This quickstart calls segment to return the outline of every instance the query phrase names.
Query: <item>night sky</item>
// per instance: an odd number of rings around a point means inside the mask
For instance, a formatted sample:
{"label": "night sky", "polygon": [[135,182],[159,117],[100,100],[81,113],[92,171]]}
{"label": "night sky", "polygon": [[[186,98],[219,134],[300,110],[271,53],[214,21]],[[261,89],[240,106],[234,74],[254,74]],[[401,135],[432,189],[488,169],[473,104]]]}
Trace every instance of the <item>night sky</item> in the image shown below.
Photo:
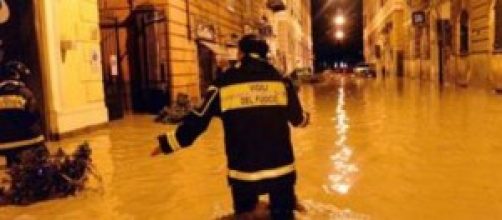
{"label": "night sky", "polygon": [[[333,65],[333,63],[342,61],[354,64],[363,60],[363,29],[362,6],[362,0],[312,0],[312,9],[314,49],[314,53],[316,58],[315,63],[317,70],[323,69],[326,65]],[[346,17],[346,23],[342,29],[345,33],[345,38],[342,42],[335,39],[335,32],[337,29],[334,23],[334,16],[341,13]]]}

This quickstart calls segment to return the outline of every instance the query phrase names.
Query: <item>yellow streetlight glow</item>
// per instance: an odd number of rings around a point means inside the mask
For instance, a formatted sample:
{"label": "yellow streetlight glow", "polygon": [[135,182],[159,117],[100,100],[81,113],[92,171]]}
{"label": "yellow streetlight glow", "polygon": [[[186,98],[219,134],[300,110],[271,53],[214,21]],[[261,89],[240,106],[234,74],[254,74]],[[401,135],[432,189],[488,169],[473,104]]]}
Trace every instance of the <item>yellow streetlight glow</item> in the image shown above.
{"label": "yellow streetlight glow", "polygon": [[345,36],[345,34],[342,30],[338,30],[337,32],[336,30],[335,37],[337,40],[343,40]]}
{"label": "yellow streetlight glow", "polygon": [[346,20],[344,16],[342,15],[337,15],[334,20],[335,24],[339,26],[341,26],[345,24]]}

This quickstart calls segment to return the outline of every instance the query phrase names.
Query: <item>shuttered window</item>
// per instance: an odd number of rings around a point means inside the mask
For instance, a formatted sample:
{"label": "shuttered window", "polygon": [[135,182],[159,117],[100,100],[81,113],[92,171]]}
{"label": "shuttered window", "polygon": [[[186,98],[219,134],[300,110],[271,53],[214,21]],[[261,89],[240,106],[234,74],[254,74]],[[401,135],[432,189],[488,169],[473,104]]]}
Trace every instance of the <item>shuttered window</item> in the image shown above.
{"label": "shuttered window", "polygon": [[502,0],[497,0],[495,6],[495,28],[494,45],[494,49],[498,51],[502,51]]}

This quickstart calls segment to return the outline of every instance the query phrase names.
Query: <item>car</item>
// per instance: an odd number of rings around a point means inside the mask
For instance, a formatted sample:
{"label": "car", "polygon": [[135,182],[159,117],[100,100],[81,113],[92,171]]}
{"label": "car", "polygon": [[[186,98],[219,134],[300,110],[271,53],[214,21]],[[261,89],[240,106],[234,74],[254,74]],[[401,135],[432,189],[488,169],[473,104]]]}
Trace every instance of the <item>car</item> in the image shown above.
{"label": "car", "polygon": [[335,64],[333,68],[333,72],[335,73],[342,74],[350,74],[352,73],[352,69],[351,67],[350,69],[348,64],[344,62],[339,62],[341,63],[335,63]]}
{"label": "car", "polygon": [[377,77],[375,65],[374,64],[366,63],[358,63],[353,69],[354,73],[360,76],[366,77],[375,78]]}

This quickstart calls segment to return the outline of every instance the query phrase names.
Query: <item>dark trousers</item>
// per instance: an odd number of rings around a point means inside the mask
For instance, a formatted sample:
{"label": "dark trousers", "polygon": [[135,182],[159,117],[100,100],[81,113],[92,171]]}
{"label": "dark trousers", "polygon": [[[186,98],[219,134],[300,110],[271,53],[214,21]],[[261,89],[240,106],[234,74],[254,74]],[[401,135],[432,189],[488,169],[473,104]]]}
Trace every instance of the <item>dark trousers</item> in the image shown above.
{"label": "dark trousers", "polygon": [[[296,204],[296,197],[293,184],[286,184],[284,185],[275,187],[269,190],[265,193],[269,195],[270,203],[270,208],[271,218],[274,220],[294,220],[294,211]],[[238,215],[244,213],[253,211],[256,207],[258,203],[259,192],[249,187],[239,186],[233,185],[231,188],[235,214]]]}

